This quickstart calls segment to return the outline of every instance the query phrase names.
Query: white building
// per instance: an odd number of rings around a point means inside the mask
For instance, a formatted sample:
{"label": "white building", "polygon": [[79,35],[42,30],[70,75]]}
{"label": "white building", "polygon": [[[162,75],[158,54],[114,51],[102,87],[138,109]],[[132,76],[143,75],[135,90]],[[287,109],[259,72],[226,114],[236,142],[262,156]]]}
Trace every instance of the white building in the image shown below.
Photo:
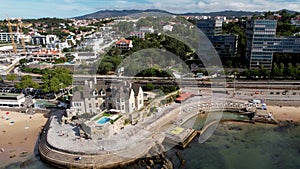
{"label": "white building", "polygon": [[122,50],[131,50],[129,49],[133,48],[132,40],[127,40],[123,38],[124,39],[119,40],[115,43],[116,47]]}
{"label": "white building", "polygon": [[145,32],[131,32],[130,35],[131,38],[134,37],[142,39],[145,39]]}
{"label": "white building", "polygon": [[163,31],[172,31],[173,30],[173,26],[171,25],[166,25],[164,26],[163,27]]}
{"label": "white building", "polygon": [[13,46],[9,45],[10,46],[1,46],[0,49],[0,56],[9,56],[13,51]]}
{"label": "white building", "polygon": [[[0,35],[0,41],[5,42],[11,43],[11,33],[3,32],[1,32]],[[13,35],[14,41],[15,43],[19,43],[20,42],[20,38],[21,34],[19,33],[12,33]]]}
{"label": "white building", "polygon": [[25,101],[25,97],[24,94],[5,93],[0,93],[0,107],[22,107],[22,105]]}
{"label": "white building", "polygon": [[74,52],[76,53],[71,53],[72,56],[73,54],[74,58],[75,56],[74,61],[79,62],[85,61],[88,60],[96,60],[97,58],[97,56],[95,52]]}
{"label": "white building", "polygon": [[106,91],[106,92],[105,108],[110,109],[114,109],[119,110],[123,113],[131,113],[137,110],[140,110],[144,105],[143,91],[141,87],[139,85],[126,82],[125,82],[113,87],[111,85]]}
{"label": "white building", "polygon": [[140,27],[140,31],[142,32],[149,33],[154,33],[154,29],[153,26],[151,27]]}
{"label": "white building", "polygon": [[39,45],[43,45],[54,44],[56,40],[57,42],[58,38],[56,35],[34,35],[36,36],[32,36],[31,41],[32,44]]}

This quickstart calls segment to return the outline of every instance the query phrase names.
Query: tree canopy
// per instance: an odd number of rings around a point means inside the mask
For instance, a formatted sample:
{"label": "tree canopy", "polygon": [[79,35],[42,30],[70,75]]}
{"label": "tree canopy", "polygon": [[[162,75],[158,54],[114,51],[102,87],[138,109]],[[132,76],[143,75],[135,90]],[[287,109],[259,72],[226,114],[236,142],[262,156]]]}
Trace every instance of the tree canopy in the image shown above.
{"label": "tree canopy", "polygon": [[72,84],[72,79],[73,81],[72,75],[70,70],[65,68],[57,68],[53,70],[51,70],[42,75],[42,81],[44,82],[42,86],[43,91],[46,92],[57,92],[62,88],[64,88]]}
{"label": "tree canopy", "polygon": [[41,86],[36,82],[35,82],[32,80],[32,76],[28,75],[26,75],[22,77],[20,82],[15,85],[17,89],[18,88],[20,89],[29,88],[38,88]]}

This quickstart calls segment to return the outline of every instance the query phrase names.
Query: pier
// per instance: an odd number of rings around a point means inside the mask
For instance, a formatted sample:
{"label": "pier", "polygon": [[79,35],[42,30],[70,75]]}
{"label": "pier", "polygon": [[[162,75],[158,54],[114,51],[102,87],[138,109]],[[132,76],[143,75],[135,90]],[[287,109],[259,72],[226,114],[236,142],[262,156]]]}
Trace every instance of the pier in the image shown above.
{"label": "pier", "polygon": [[171,144],[180,148],[186,148],[191,141],[197,136],[197,131],[193,129],[189,128],[184,128],[179,126],[173,125],[165,132],[165,138],[164,142],[170,144]]}

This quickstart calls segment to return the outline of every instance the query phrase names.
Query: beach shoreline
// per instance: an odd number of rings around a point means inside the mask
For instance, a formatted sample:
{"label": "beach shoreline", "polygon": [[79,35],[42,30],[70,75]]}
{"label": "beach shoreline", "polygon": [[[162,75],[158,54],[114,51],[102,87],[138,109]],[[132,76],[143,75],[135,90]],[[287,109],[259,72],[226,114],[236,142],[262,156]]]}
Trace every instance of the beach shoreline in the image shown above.
{"label": "beach shoreline", "polygon": [[32,115],[24,114],[19,112],[13,111],[0,111],[0,150],[1,148],[0,155],[0,168],[1,168],[13,163],[25,161],[34,155],[34,149],[36,145],[36,141],[38,140],[39,133],[47,121],[45,114],[37,113]]}
{"label": "beach shoreline", "polygon": [[300,107],[296,106],[268,106],[267,111],[272,113],[274,118],[278,121],[285,121],[298,122],[299,124],[300,120]]}
{"label": "beach shoreline", "polygon": [[[6,115],[6,111],[0,111],[0,138],[1,136],[0,144],[0,148],[4,148],[4,152],[0,152],[0,163],[1,161],[0,169],[11,164],[26,161],[34,156],[34,150],[39,134],[46,123],[48,119],[46,115],[47,114],[37,113],[33,115],[29,115],[17,112],[11,111]],[[267,111],[272,113],[274,118],[279,121],[288,121],[296,123],[300,123],[300,107],[296,106],[269,105],[268,104]],[[4,119],[9,116],[8,120]],[[15,123],[10,123],[13,121]]]}

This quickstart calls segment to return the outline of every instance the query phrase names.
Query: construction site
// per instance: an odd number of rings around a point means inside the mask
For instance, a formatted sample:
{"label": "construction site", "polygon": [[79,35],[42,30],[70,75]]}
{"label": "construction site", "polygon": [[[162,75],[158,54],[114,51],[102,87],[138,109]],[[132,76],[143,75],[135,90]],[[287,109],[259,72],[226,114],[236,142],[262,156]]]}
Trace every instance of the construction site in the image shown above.
{"label": "construction site", "polygon": [[6,25],[8,29],[9,32],[5,33],[0,33],[0,41],[4,41],[9,43],[6,43],[0,44],[0,72],[2,75],[6,75],[14,69],[14,67],[18,65],[20,60],[25,58],[29,55],[28,50],[26,46],[26,43],[28,40],[24,34],[23,35],[22,29],[24,26],[28,26],[28,24],[24,25],[21,18],[11,19],[8,17],[6,17]]}

